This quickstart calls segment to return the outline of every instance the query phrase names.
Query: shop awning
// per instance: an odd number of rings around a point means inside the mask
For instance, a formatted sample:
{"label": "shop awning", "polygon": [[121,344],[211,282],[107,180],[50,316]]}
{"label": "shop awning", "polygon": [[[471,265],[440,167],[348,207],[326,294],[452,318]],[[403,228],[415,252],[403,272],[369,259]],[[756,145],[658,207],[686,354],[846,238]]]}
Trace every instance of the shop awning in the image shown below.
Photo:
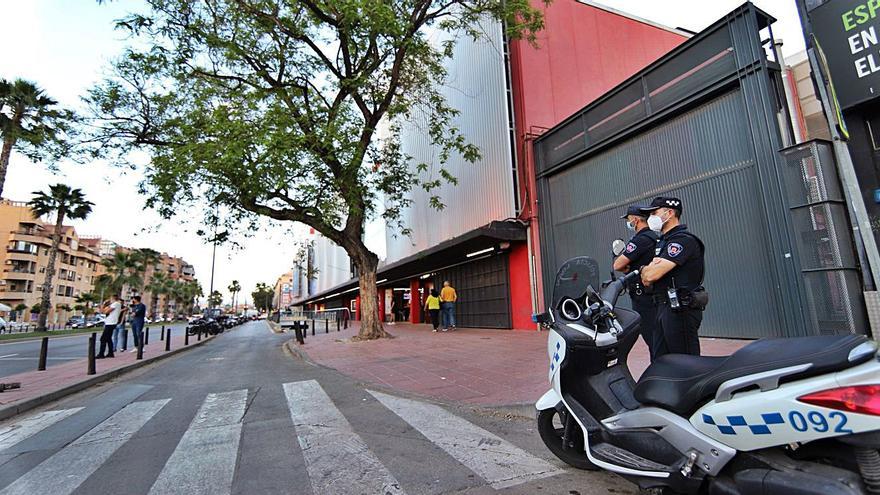
{"label": "shop awning", "polygon": [[[522,242],[526,240],[526,227],[518,221],[495,221],[489,224],[438,244],[414,255],[380,267],[377,273],[380,287],[389,285],[414,278],[475,259],[509,249],[512,242]],[[294,304],[301,305],[325,301],[353,293],[359,286],[356,278]]]}

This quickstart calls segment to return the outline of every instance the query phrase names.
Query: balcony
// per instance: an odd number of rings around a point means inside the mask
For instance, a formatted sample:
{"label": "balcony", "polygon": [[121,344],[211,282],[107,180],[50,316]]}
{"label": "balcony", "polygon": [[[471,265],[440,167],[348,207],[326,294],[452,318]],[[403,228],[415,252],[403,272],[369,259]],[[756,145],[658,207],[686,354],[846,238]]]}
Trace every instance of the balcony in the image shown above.
{"label": "balcony", "polygon": [[49,246],[51,245],[51,238],[38,233],[18,230],[20,231],[15,231],[10,234],[10,241],[18,241],[27,242],[35,244]]}
{"label": "balcony", "polygon": [[34,253],[27,250],[7,247],[7,259],[15,261],[22,261],[31,262],[36,260],[38,255]]}
{"label": "balcony", "polygon": [[8,268],[3,268],[3,278],[9,280],[35,280],[35,270],[22,269]]}

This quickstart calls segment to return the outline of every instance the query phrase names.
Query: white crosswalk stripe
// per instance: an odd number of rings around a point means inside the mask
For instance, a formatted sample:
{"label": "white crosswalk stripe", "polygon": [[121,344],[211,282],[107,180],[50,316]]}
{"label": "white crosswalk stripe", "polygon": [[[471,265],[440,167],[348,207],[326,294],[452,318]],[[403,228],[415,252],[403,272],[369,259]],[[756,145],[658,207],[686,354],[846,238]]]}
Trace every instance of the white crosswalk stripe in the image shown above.
{"label": "white crosswalk stripe", "polygon": [[185,493],[190,494],[227,494],[231,492],[242,428],[242,419],[245,413],[248,393],[246,389],[208,395],[189,427],[186,431],[149,492],[152,495]]}
{"label": "white crosswalk stripe", "polygon": [[171,399],[133,402],[120,410],[88,432],[41,463],[1,491],[0,495],[65,495],[71,493],[106,461]]}
{"label": "white crosswalk stripe", "polygon": [[0,452],[5,450],[38,433],[48,427],[60,421],[81,410],[81,407],[69,409],[46,411],[28,417],[16,423],[0,428]]}
{"label": "white crosswalk stripe", "polygon": [[313,380],[283,384],[291,415],[304,457],[314,494],[372,494],[395,495],[404,493],[394,476],[390,473],[356,433],[319,384]]}
{"label": "white crosswalk stripe", "polygon": [[559,474],[563,472],[544,460],[534,456],[493,434],[455,415],[436,405],[392,396],[372,391],[368,391],[386,407],[399,416],[432,442],[487,481],[493,488],[500,489]]}

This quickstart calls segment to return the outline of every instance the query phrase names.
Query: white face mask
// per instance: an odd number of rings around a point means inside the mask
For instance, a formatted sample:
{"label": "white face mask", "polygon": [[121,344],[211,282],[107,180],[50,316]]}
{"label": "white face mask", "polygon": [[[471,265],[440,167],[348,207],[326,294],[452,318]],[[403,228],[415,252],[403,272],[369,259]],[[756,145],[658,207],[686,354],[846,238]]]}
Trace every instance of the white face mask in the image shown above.
{"label": "white face mask", "polygon": [[629,231],[635,232],[636,229],[635,226],[632,222],[628,221],[626,222],[626,226]]}
{"label": "white face mask", "polygon": [[656,215],[652,215],[648,218],[647,222],[650,229],[655,232],[658,233],[662,232],[663,225],[665,222],[660,216]]}

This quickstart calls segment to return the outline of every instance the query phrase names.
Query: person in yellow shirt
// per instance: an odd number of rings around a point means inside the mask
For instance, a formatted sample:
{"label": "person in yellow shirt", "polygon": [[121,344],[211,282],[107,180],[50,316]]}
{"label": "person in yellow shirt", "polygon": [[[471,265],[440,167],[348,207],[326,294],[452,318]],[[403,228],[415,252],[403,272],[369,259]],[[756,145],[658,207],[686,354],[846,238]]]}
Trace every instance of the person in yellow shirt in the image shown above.
{"label": "person in yellow shirt", "polygon": [[432,325],[433,325],[433,332],[437,332],[440,324],[440,310],[441,304],[439,295],[436,289],[432,289],[429,296],[426,299],[425,306],[425,310],[429,313]]}
{"label": "person in yellow shirt", "polygon": [[455,315],[455,304],[457,300],[457,295],[455,290],[451,285],[449,281],[444,281],[443,287],[440,293],[442,323],[444,332],[451,328],[454,330],[456,328]]}

